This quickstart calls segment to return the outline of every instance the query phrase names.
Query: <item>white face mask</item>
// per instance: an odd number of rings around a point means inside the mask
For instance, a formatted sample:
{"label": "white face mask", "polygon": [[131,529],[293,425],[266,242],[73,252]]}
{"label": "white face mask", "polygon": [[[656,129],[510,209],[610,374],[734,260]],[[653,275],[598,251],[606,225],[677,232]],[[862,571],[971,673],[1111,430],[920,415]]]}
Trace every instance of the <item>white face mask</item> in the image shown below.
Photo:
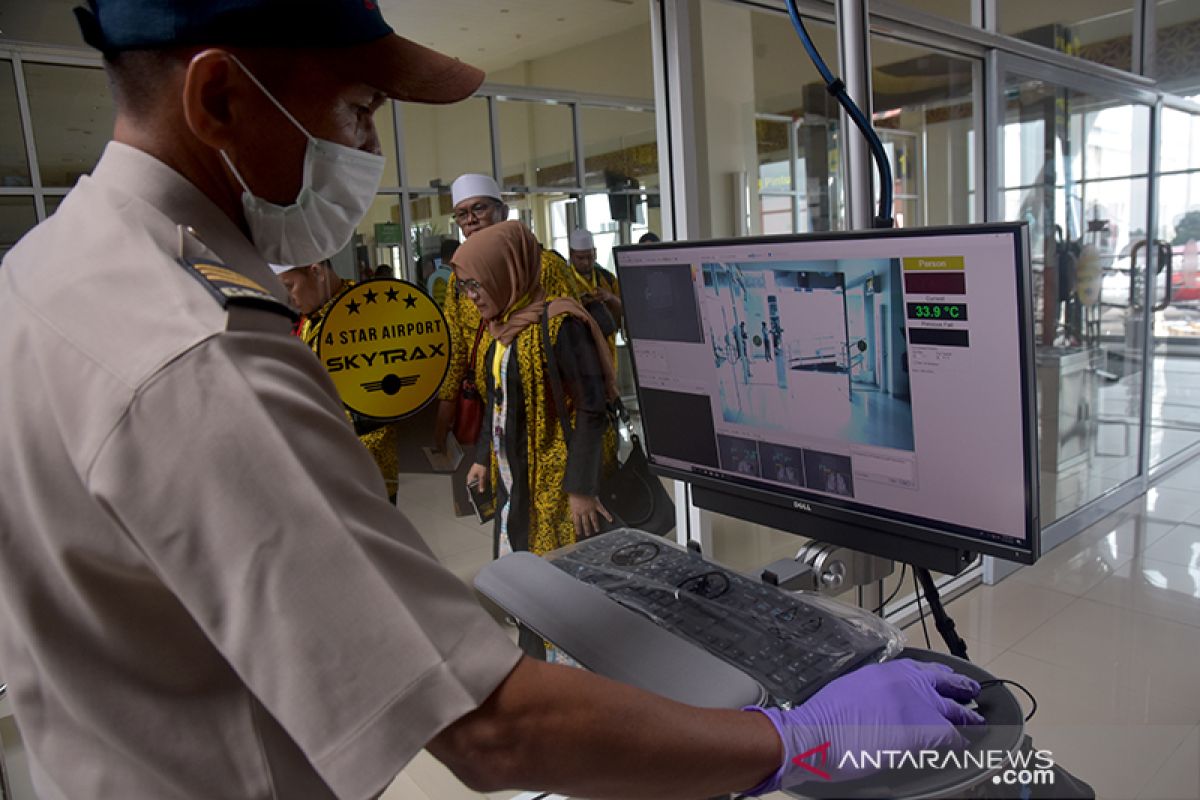
{"label": "white face mask", "polygon": [[233,59],[268,98],[308,139],[303,168],[302,187],[295,201],[286,207],[272,203],[254,195],[223,149],[221,155],[245,191],[242,196],[243,211],[256,249],[269,263],[303,266],[329,258],[344,248],[375,198],[385,167],[385,157],[311,136],[238,59],[231,55]]}

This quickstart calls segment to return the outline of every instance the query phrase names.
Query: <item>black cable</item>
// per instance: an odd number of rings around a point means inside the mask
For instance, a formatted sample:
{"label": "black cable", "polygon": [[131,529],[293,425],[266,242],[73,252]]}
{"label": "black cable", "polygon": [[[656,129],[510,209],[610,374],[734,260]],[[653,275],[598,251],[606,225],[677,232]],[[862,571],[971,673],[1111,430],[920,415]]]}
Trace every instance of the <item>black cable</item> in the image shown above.
{"label": "black cable", "polygon": [[1026,688],[1017,682],[1012,680],[999,678],[980,682],[981,689],[995,685],[1008,684],[1021,690],[1030,700],[1032,707],[1027,716],[1023,720],[1027,722],[1031,720],[1038,710],[1038,704],[1034,695]]}
{"label": "black cable", "polygon": [[915,568],[912,575],[917,606],[920,617],[922,628],[924,632],[925,643],[927,649],[932,649],[930,638],[926,623],[925,617],[921,603],[921,595],[917,577]]}
{"label": "black cable", "polygon": [[889,603],[897,596],[903,586],[903,583],[907,568],[907,563],[902,563],[902,571],[896,587],[889,597],[881,603],[881,604],[873,613],[876,615],[880,615]]}
{"label": "black cable", "polygon": [[874,159],[880,182],[880,195],[878,212],[873,224],[877,228],[891,228],[893,224],[892,212],[893,204],[893,191],[891,167],[882,143],[867,117],[848,94],[842,81],[835,77],[817,50],[802,21],[795,0],[786,0],[787,9],[793,26],[826,85],[827,92],[833,96],[845,110],[848,116],[866,139]]}

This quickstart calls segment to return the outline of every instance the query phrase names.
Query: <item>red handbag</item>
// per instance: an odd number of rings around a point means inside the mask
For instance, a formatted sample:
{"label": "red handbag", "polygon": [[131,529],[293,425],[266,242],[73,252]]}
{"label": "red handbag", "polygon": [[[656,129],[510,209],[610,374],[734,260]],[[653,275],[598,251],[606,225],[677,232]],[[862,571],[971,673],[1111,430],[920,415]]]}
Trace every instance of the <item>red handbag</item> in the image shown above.
{"label": "red handbag", "polygon": [[468,371],[462,382],[456,403],[455,420],[453,430],[455,438],[460,445],[474,445],[478,440],[481,430],[484,409],[482,396],[478,388],[474,374],[477,351],[483,332],[483,323],[478,328],[468,364]]}

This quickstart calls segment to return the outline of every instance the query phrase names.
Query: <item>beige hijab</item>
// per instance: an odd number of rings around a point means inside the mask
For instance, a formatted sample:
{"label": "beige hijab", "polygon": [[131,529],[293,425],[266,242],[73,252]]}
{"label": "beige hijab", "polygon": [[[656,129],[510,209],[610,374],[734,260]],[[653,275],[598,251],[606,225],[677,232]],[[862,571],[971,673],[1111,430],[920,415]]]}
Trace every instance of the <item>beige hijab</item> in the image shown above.
{"label": "beige hijab", "polygon": [[539,323],[544,312],[550,318],[566,313],[588,325],[603,370],[607,398],[611,401],[617,397],[615,374],[605,338],[591,315],[573,298],[556,298],[547,303],[541,283],[541,247],[531,231],[522,222],[511,220],[490,226],[472,234],[454,253],[452,266],[457,278],[476,280],[495,303],[504,309],[498,317],[487,321],[490,334],[506,346],[510,345],[525,328]]}

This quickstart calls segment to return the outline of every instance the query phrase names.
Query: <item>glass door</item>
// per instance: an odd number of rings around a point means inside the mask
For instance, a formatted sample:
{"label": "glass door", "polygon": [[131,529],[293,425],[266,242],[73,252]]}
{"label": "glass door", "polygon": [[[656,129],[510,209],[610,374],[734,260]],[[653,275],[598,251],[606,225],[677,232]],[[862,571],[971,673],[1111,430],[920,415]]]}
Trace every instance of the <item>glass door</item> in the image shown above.
{"label": "glass door", "polygon": [[1153,324],[1149,451],[1151,469],[1193,449],[1200,441],[1200,114],[1165,106],[1161,112],[1157,217],[1154,238],[1145,244],[1145,255],[1154,259],[1155,280],[1151,308]]}
{"label": "glass door", "polygon": [[1120,487],[1130,488],[1145,472],[1141,455],[1145,343],[1149,323],[1147,281],[1148,248],[1151,121],[1154,97],[1106,81],[1005,56],[999,58],[999,93],[994,113],[1000,136],[996,168],[999,196],[992,218],[1029,222],[1033,273],[1042,522],[1044,527],[1107,498],[1115,500]]}

